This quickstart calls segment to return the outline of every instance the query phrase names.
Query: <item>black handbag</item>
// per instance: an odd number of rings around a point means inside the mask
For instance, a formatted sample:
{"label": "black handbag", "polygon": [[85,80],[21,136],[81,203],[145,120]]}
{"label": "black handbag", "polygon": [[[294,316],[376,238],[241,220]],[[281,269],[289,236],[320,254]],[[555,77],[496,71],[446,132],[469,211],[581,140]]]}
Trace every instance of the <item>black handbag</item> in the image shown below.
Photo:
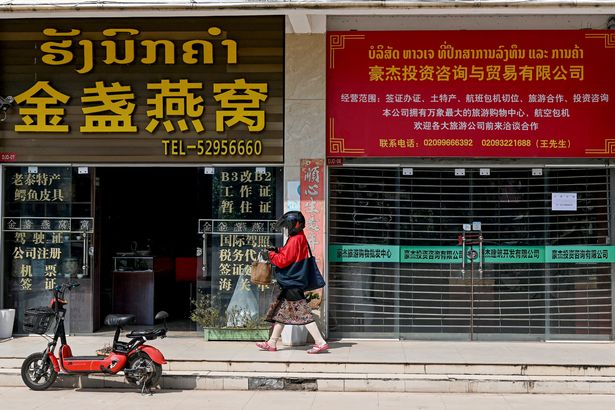
{"label": "black handbag", "polygon": [[326,285],[325,281],[319,269],[315,258],[312,254],[311,249],[308,242],[309,257],[306,262],[305,267],[307,271],[308,284],[304,291],[309,291],[322,288]]}

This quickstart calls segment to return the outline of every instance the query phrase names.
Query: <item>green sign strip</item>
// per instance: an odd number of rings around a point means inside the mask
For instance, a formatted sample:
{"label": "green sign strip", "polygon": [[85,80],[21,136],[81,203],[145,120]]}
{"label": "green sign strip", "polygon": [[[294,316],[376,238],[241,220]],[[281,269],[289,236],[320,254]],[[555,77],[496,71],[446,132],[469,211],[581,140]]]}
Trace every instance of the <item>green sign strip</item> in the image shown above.
{"label": "green sign strip", "polygon": [[443,246],[439,247],[425,246],[419,246],[413,247],[401,246],[401,263],[461,263],[462,259],[461,255],[463,249],[459,246]]}
{"label": "green sign strip", "polygon": [[[414,263],[447,264],[462,264],[462,246],[422,246],[360,245],[335,244],[329,246],[329,261],[334,262],[351,262]],[[484,258],[484,263],[590,263],[608,263],[615,262],[615,246],[601,246],[580,245],[576,246],[487,246],[483,248]],[[466,264],[474,260],[478,262],[479,248],[476,244],[471,247],[466,247]]]}
{"label": "green sign strip", "polygon": [[545,248],[541,246],[516,247],[508,246],[496,247],[490,246],[484,248],[484,263],[545,263]]}
{"label": "green sign strip", "polygon": [[578,263],[615,262],[615,246],[584,246],[546,246],[546,262],[553,263]]}
{"label": "green sign strip", "polygon": [[398,263],[400,259],[399,250],[400,252],[400,246],[380,245],[329,245],[329,260],[332,262],[373,262]]}
{"label": "green sign strip", "polygon": [[[462,263],[462,246],[451,246],[433,247],[427,246],[405,247],[401,247],[401,263]],[[500,247],[488,246],[483,248],[484,259],[484,263],[545,263],[545,251],[544,247],[536,246],[523,247],[503,246]],[[475,245],[471,247],[466,247],[466,263],[478,259],[479,247]]]}

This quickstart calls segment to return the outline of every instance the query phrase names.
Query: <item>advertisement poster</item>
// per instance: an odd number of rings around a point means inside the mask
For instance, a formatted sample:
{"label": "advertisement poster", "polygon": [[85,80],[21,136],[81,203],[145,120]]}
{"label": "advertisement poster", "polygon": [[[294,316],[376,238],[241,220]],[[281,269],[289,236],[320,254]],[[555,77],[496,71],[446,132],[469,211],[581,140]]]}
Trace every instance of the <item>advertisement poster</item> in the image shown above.
{"label": "advertisement poster", "polygon": [[602,158],[615,156],[615,136],[610,123],[615,107],[615,34],[611,31],[584,30],[568,31],[376,31],[328,32],[327,41],[327,157],[518,157],[563,157]]}

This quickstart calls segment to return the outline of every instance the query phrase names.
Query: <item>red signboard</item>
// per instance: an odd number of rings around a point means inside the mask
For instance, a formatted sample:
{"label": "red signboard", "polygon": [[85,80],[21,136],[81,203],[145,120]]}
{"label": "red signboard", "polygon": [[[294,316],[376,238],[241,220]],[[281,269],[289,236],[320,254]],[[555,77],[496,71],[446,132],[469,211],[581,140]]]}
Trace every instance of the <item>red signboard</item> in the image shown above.
{"label": "red signboard", "polygon": [[615,33],[610,31],[401,31],[329,32],[327,39],[327,157],[584,157],[595,158],[615,156],[615,131],[611,125],[615,110]]}

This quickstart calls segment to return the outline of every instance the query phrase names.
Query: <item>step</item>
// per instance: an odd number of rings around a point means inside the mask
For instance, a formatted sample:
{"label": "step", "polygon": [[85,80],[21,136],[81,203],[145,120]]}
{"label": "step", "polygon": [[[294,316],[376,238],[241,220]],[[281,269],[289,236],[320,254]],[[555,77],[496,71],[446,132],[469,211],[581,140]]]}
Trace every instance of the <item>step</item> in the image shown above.
{"label": "step", "polygon": [[[609,365],[605,366],[577,364],[510,364],[488,363],[388,363],[362,362],[282,361],[200,360],[179,360],[167,359],[169,363],[163,366],[163,370],[175,372],[247,372],[306,373],[343,374],[399,374],[438,375],[447,374],[478,375],[546,376],[572,376],[576,377],[595,376],[606,376],[615,377],[615,366]],[[24,359],[20,357],[0,357],[0,369],[19,369]]]}
{"label": "step", "polygon": [[367,374],[418,374],[429,375],[452,374],[481,375],[516,375],[589,376],[610,376],[615,377],[615,366],[578,365],[526,364],[466,363],[385,363],[363,362],[284,362],[278,361],[266,362],[244,361],[194,361],[170,360],[167,369],[173,371],[205,371],[250,372],[307,373],[317,372],[322,373]]}
{"label": "step", "polygon": [[[325,373],[289,372],[285,373],[273,372],[231,372],[209,371],[200,372],[164,371],[159,385],[164,389],[199,390],[300,390],[342,392],[394,392],[441,393],[556,394],[615,394],[615,377],[597,376],[532,376],[445,374],[435,375],[415,374]],[[60,375],[54,386],[61,388],[85,388],[89,389],[108,388],[135,389],[124,381],[123,376],[92,375],[86,376]],[[0,387],[24,386],[18,369],[0,369]]]}

